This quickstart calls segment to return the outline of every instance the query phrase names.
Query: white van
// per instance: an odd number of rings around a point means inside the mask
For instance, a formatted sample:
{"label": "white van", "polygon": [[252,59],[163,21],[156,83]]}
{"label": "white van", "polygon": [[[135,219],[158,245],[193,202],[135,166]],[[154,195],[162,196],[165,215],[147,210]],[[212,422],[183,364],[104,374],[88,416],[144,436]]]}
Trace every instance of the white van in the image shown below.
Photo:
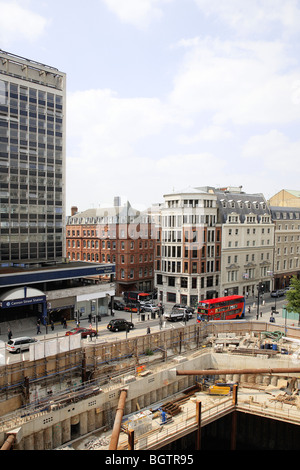
{"label": "white van", "polygon": [[188,320],[193,318],[193,314],[190,312],[185,308],[173,308],[171,312],[167,313],[164,314],[164,318],[169,321],[184,321],[184,320],[188,321]]}
{"label": "white van", "polygon": [[33,338],[29,337],[21,337],[13,339],[12,339],[7,342],[6,347],[7,350],[12,353],[18,353],[22,351],[29,350],[30,344],[37,342],[37,340]]}

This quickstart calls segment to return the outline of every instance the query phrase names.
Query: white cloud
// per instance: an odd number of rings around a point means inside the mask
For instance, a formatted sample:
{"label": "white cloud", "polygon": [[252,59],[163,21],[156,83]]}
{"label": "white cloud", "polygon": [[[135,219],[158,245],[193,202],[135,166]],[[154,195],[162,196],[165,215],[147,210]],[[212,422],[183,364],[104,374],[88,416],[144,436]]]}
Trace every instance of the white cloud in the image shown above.
{"label": "white cloud", "polygon": [[15,1],[0,1],[0,40],[2,48],[9,47],[16,42],[21,40],[25,40],[32,42],[39,38],[44,32],[48,22],[47,19],[27,8],[23,7]]}
{"label": "white cloud", "polygon": [[194,0],[197,6],[208,16],[212,15],[219,18],[228,25],[241,36],[245,37],[249,35],[263,35],[263,37],[274,29],[281,30],[284,36],[300,32],[300,15],[299,2],[295,0],[226,0],[222,1],[216,0]]}
{"label": "white cloud", "polygon": [[294,121],[300,118],[300,106],[296,103],[297,88],[295,84],[299,83],[300,69],[288,56],[283,45],[277,42],[251,41],[236,42],[215,40],[208,38],[192,42],[193,46],[187,50],[183,64],[174,80],[174,86],[170,96],[170,102],[186,113],[195,115],[209,112],[214,125],[219,125],[230,121],[236,124],[261,123],[284,123]]}
{"label": "white cloud", "polygon": [[102,0],[107,6],[122,22],[131,24],[139,28],[143,28],[148,26],[153,20],[158,20],[162,18],[163,14],[162,8],[163,4],[171,2],[172,0]]}
{"label": "white cloud", "polygon": [[179,142],[182,144],[192,144],[203,141],[210,142],[216,142],[229,139],[233,137],[232,131],[224,129],[220,126],[215,126],[213,125],[202,128],[200,132],[196,134],[191,136],[187,135],[181,135],[179,138]]}
{"label": "white cloud", "polygon": [[[88,157],[84,160],[84,167],[82,158],[67,159],[67,183],[72,180],[72,184],[68,192],[67,210],[73,205],[80,205],[80,210],[94,206],[103,205],[103,200],[112,203],[113,195],[122,195],[122,201],[129,199],[135,206],[139,201],[149,205],[154,202],[163,202],[163,194],[193,185],[197,186],[211,184],[216,184],[216,182],[224,181],[226,169],[226,162],[209,153],[179,154],[167,155],[158,159],[141,156],[129,156],[113,161],[102,159],[90,161]],[[212,167],[214,169],[212,176]]]}
{"label": "white cloud", "polygon": [[90,90],[68,94],[67,104],[68,108],[68,124],[67,135],[71,138],[75,137],[79,141],[80,151],[84,158],[95,155],[112,158],[126,157],[134,154],[134,146],[141,140],[150,136],[157,135],[169,124],[184,123],[177,111],[165,105],[158,98],[141,98],[125,99],[119,98],[112,90]]}
{"label": "white cloud", "polygon": [[153,150],[158,146],[154,145],[149,158],[149,140],[160,138],[160,134],[170,126],[185,126],[186,122],[181,117],[172,107],[167,106],[157,99],[145,98],[123,99],[118,97],[117,94],[108,90],[90,90],[72,93],[67,96],[67,156],[67,169],[68,179],[73,182],[68,191],[72,200],[68,204],[76,204],[75,198],[79,197],[93,203],[93,196],[88,194],[95,192],[94,202],[101,201],[105,195],[112,192],[114,185],[117,192],[123,191],[129,186],[132,196],[140,191],[145,195],[154,191],[156,175],[160,170],[156,162],[159,157]]}
{"label": "white cloud", "polygon": [[275,129],[274,129],[266,134],[252,136],[245,145],[242,154],[243,156],[248,162],[252,160],[253,165],[258,164],[257,167],[259,171],[266,169],[271,171],[278,172],[279,177],[285,174],[290,174],[291,178],[299,178],[299,167],[300,145],[300,141],[292,141],[283,133]]}

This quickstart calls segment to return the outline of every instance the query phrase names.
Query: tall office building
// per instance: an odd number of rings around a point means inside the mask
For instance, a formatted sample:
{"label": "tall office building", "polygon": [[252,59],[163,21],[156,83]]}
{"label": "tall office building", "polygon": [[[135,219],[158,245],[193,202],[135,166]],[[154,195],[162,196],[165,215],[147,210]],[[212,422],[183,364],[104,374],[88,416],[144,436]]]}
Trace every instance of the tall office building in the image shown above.
{"label": "tall office building", "polygon": [[65,123],[66,75],[55,68],[32,61],[0,50],[0,267],[8,264],[25,265],[61,260],[65,253]]}

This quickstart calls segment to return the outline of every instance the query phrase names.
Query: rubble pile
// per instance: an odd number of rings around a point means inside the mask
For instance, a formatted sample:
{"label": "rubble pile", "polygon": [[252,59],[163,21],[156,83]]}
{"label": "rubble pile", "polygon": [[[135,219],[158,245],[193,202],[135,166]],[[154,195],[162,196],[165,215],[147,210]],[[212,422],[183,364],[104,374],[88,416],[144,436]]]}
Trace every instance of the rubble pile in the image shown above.
{"label": "rubble pile", "polygon": [[92,439],[85,444],[86,451],[87,450],[102,450],[102,448],[109,445],[109,439],[105,437],[99,437],[101,438],[96,438]]}

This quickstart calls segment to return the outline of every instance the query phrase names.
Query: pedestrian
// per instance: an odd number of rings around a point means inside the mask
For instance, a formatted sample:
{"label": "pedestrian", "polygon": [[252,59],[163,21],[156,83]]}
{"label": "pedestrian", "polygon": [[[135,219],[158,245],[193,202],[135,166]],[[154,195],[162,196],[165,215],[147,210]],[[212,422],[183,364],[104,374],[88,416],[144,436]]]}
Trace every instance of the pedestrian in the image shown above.
{"label": "pedestrian", "polygon": [[54,323],[52,319],[51,322],[51,330],[54,331]]}
{"label": "pedestrian", "polygon": [[40,334],[41,334],[40,325],[39,321],[38,323],[37,321],[37,335]]}
{"label": "pedestrian", "polygon": [[147,328],[147,334],[150,334],[150,330],[151,332],[149,325]]}
{"label": "pedestrian", "polygon": [[10,341],[12,337],[12,332],[10,328],[8,328],[8,340]]}
{"label": "pedestrian", "polygon": [[64,316],[63,323],[63,328],[66,329],[67,327],[67,322],[65,317]]}

